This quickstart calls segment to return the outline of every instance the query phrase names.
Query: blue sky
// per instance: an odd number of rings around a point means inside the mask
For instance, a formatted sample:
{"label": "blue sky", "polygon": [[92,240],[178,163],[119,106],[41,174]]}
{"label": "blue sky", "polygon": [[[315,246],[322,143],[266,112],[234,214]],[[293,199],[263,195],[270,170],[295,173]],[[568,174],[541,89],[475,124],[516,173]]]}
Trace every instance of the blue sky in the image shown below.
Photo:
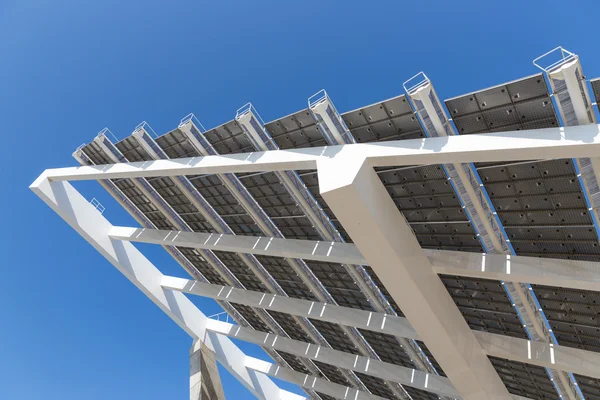
{"label": "blue sky", "polygon": [[[306,98],[325,87],[341,112],[400,94],[404,80],[424,69],[443,99],[536,73],[530,60],[559,44],[580,55],[585,74],[591,78],[600,76],[600,55],[595,24],[600,10],[596,1],[459,1],[447,2],[261,1],[253,2],[209,1],[138,2],[105,0],[100,2],[0,0],[0,130],[4,147],[0,168],[3,184],[0,200],[5,222],[1,243],[0,334],[0,399],[88,399],[172,399],[188,397],[188,353],[191,340],[35,196],[27,187],[45,168],[76,165],[70,154],[80,143],[88,142],[107,125],[118,138],[126,137],[140,121],[147,120],[159,134],[175,128],[182,117],[193,111],[208,129],[233,118],[238,107],[251,100],[266,122],[306,107]],[[134,223],[94,182],[79,186],[88,197],[98,196],[107,208],[106,215],[115,223]],[[150,257],[166,273],[184,275],[162,251],[148,247]],[[251,398],[248,392],[227,375],[222,377],[230,399]],[[193,299],[208,315],[219,310],[213,302]],[[245,346],[250,353],[260,355],[260,350]]]}

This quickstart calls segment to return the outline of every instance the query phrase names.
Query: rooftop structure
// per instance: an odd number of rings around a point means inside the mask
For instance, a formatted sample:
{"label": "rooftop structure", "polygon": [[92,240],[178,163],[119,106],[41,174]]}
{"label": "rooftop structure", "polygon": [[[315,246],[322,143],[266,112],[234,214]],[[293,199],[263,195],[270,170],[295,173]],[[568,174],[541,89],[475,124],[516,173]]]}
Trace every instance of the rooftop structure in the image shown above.
{"label": "rooftop structure", "polygon": [[[430,79],[422,72],[404,83],[405,94],[340,114],[325,90],[310,97],[306,108],[266,124],[251,103],[239,109],[232,120],[207,131],[192,113],[180,121],[176,129],[159,136],[144,122],[128,137],[119,141],[106,129],[73,153],[81,167],[46,170],[30,188],[196,340],[192,349],[191,391],[196,398],[223,397],[221,387],[200,390],[219,377],[212,363],[221,363],[259,399],[302,399],[276,386],[269,376],[299,384],[312,399],[600,399],[600,226],[599,217],[600,131],[591,97],[600,98],[600,81],[592,79],[590,92],[577,55],[558,48],[535,60],[539,73],[441,102]],[[67,182],[74,180],[97,180],[141,225],[134,227],[113,226],[102,214],[103,206],[95,199],[88,201]],[[159,244],[189,273],[189,279],[164,276],[131,242]],[[183,294],[214,298],[233,319],[232,323],[207,318]],[[229,337],[261,345],[275,363],[245,356]],[[200,379],[198,370],[214,379]]]}

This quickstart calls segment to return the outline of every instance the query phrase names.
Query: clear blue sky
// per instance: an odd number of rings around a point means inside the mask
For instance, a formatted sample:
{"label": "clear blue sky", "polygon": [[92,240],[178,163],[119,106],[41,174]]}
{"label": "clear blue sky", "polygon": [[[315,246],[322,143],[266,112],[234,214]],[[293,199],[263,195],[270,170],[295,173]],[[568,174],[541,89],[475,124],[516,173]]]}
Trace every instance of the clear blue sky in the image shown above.
{"label": "clear blue sky", "polygon": [[[0,0],[0,133],[4,150],[0,162],[3,220],[0,301],[0,400],[180,399],[188,396],[188,359],[190,339],[34,195],[27,187],[45,168],[75,165],[70,153],[81,143],[88,142],[106,125],[120,138],[127,136],[140,121],[147,120],[159,134],[175,128],[182,117],[193,111],[208,129],[232,118],[238,107],[251,100],[267,121],[304,108],[308,96],[325,87],[341,112],[400,94],[403,80],[424,69],[443,99],[536,73],[530,60],[559,44],[579,54],[587,77],[600,76],[597,24],[600,8],[597,1],[443,1],[439,2],[377,1],[258,1],[199,1],[144,2],[104,0],[99,2]],[[100,197],[107,208],[106,215],[115,223],[132,222],[94,183],[80,186],[85,195]],[[250,398],[249,392],[224,375],[225,390],[232,400]],[[162,252],[149,253],[165,272],[182,275]],[[208,313],[219,311],[214,303],[194,299]]]}

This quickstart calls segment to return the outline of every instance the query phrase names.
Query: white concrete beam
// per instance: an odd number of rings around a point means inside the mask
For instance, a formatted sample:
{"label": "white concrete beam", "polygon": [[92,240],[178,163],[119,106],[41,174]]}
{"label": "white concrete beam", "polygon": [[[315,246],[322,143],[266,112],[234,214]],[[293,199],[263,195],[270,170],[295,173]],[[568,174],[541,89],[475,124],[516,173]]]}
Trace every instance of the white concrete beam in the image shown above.
{"label": "white concrete beam", "polygon": [[364,158],[357,157],[344,163],[334,160],[319,162],[318,169],[320,190],[323,197],[396,302],[450,379],[461,397],[467,400],[498,400],[512,398],[438,276],[434,273],[431,265],[420,246],[412,230],[398,209],[372,167]]}
{"label": "white concrete beam", "polygon": [[594,157],[600,150],[600,125],[584,125],[579,126],[468,135],[345,145],[212,156],[95,166],[86,166],[47,170],[47,177],[54,180],[92,180],[141,177],[233,173],[311,169],[315,169],[317,162],[333,159],[353,160],[367,158],[372,166],[387,166],[474,162],[509,161],[540,159],[583,157]]}
{"label": "white concrete beam", "polygon": [[50,181],[46,174],[42,174],[29,188],[35,193],[128,279],[145,294],[176,323],[193,338],[207,338],[205,342],[209,349],[215,351],[218,361],[224,366],[259,399],[268,400],[279,400],[284,397],[289,399],[300,400],[305,398],[282,390],[265,375],[244,367],[245,355],[231,340],[223,336],[218,337],[206,332],[205,327],[208,318],[182,293],[165,289],[160,285],[163,275],[145,256],[130,243],[111,239],[108,234],[112,226],[69,182]]}
{"label": "white concrete beam", "polygon": [[523,283],[528,283],[585,290],[600,291],[600,263],[596,262],[506,255],[472,253],[453,251],[425,250],[425,253],[430,261],[436,273],[486,279],[492,279]]}
{"label": "white concrete beam", "polygon": [[485,332],[474,331],[475,336],[477,337],[483,349],[488,355],[540,366],[546,368],[555,369],[561,371],[570,372],[595,378],[600,378],[600,353],[575,348],[556,345],[544,342],[532,341],[501,335],[493,334]]}
{"label": "white concrete beam", "polygon": [[[203,283],[184,279],[164,276],[162,286],[168,289],[246,305],[325,321],[393,335],[418,339],[414,330],[405,318],[378,313],[298,299],[286,298],[268,294]],[[554,362],[550,356],[550,344],[478,331],[472,331],[485,352],[488,355],[589,376],[600,377],[600,370],[593,366],[600,365],[600,353],[554,345]],[[232,326],[211,321],[207,325],[209,330],[229,335],[222,327]],[[280,350],[294,352],[289,350]]]}
{"label": "white concrete beam", "polygon": [[[295,384],[308,390],[312,390],[343,400],[389,400],[382,397],[341,385],[310,375],[305,374],[286,368],[255,358],[247,356],[245,360],[246,368],[255,371]],[[289,400],[286,398],[282,397],[282,400]]]}
{"label": "white concrete beam", "polygon": [[305,300],[280,296],[272,294],[246,290],[206,283],[174,277],[164,276],[161,283],[164,288],[219,300],[224,300],[233,303],[305,317],[378,332],[386,333],[397,336],[412,339],[418,339],[417,334],[405,318],[374,312]]}
{"label": "white concrete beam", "polygon": [[[600,262],[544,258],[495,254],[487,254],[440,250],[423,249],[435,273],[477,278],[501,280],[520,283],[528,283],[585,290],[600,291]],[[364,265],[369,265],[355,245],[348,243],[233,235],[146,229],[127,227],[113,227],[109,235],[114,239],[170,246],[179,246],[212,250],[265,255],[270,256]]]}
{"label": "white concrete beam", "polygon": [[399,383],[403,385],[445,396],[456,398],[458,394],[448,379],[444,377],[358,355],[336,350],[313,344],[287,338],[211,319],[207,324],[207,330],[251,343],[268,347],[288,353],[307,358],[327,364],[361,373],[385,380]]}
{"label": "white concrete beam", "polygon": [[338,242],[315,241],[292,239],[285,239],[273,237],[263,237],[207,233],[143,229],[145,228],[113,227],[109,235],[114,239],[163,245],[169,245],[240,253],[265,255],[278,257],[308,259],[328,262],[364,264],[364,258],[353,244]]}

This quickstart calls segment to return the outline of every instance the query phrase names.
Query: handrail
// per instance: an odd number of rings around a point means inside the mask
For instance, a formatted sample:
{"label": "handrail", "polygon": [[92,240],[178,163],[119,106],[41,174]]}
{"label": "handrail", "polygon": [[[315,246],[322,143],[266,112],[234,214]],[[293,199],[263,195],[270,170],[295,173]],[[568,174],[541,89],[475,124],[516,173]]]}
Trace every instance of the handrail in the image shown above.
{"label": "handrail", "polygon": [[142,122],[138,124],[135,128],[133,132],[137,132],[141,130],[143,130],[147,132],[151,132],[154,136],[154,138],[158,138],[158,135],[153,129],[146,121],[142,121]]}
{"label": "handrail", "polygon": [[309,109],[318,104],[330,98],[325,90],[326,89],[322,89],[310,97],[308,99],[308,103]]}
{"label": "handrail", "polygon": [[[430,81],[423,71],[421,71],[410,78],[403,83],[403,87],[405,90],[409,95],[413,93],[419,88],[426,85],[426,84],[430,83]],[[408,84],[413,82],[416,78],[422,76],[423,78],[419,81],[411,86],[407,87]]]}
{"label": "handrail", "polygon": [[[543,71],[547,73],[551,70],[571,60],[577,59],[578,57],[577,55],[565,49],[561,46],[559,46],[545,53],[538,57],[533,60],[533,65],[537,67]],[[559,60],[552,62],[549,66],[544,67],[538,62],[552,54],[554,54],[558,51],[560,51],[561,58]]]}

